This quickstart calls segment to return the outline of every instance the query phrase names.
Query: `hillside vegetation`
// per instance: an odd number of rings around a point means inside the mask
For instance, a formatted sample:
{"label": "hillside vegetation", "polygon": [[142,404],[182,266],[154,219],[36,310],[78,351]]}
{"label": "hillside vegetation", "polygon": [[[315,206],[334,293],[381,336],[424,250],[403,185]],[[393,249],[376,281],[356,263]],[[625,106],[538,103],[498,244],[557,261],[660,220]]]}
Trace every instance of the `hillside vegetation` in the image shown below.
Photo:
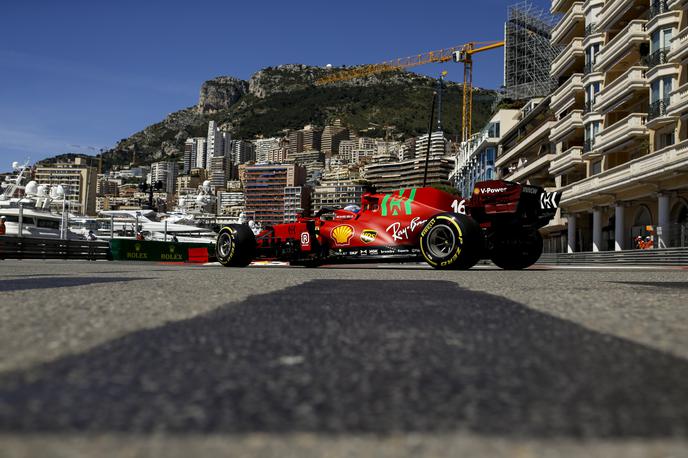
{"label": "hillside vegetation", "polygon": [[[314,80],[328,70],[298,64],[267,68],[256,73],[248,82],[225,76],[206,81],[201,88],[198,104],[173,113],[159,123],[154,124],[117,143],[113,149],[104,153],[104,168],[117,164],[129,164],[135,156],[138,165],[161,160],[180,160],[185,138],[207,135],[207,122],[213,119],[239,139],[249,139],[279,135],[290,129],[298,129],[307,124],[323,126],[339,117],[347,127],[367,136],[384,136],[384,125],[394,126],[392,134],[396,140],[427,133],[432,94],[438,84],[435,79],[407,72],[393,72],[325,86],[315,86]],[[461,85],[450,83],[445,88],[442,103],[442,126],[453,139],[458,134],[460,122]],[[487,122],[496,92],[477,89],[474,94],[473,127],[479,129]]]}

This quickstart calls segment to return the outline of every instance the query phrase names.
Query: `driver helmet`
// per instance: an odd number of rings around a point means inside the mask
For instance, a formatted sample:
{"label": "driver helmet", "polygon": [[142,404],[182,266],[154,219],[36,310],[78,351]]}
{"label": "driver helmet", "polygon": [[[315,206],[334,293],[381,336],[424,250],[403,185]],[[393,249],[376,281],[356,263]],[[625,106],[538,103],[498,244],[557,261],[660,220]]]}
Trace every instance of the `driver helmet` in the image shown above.
{"label": "driver helmet", "polygon": [[358,213],[360,210],[360,206],[358,205],[353,204],[345,206],[343,210],[348,211],[354,213]]}

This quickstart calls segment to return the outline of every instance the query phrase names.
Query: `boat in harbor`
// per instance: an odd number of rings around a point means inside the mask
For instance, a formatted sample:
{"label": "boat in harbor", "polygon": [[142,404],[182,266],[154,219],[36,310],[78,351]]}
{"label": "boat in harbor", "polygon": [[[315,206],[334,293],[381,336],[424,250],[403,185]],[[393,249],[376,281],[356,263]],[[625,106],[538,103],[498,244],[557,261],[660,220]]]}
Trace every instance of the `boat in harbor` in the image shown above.
{"label": "boat in harbor", "polygon": [[66,198],[63,186],[52,186],[40,185],[34,181],[30,181],[25,185],[21,185],[27,178],[28,164],[19,165],[16,161],[13,165],[14,176],[7,176],[5,181],[1,184],[3,192],[0,196],[0,216],[5,216],[6,235],[38,238],[71,239],[85,239],[85,234],[70,230],[67,223],[69,219],[69,210],[75,205]]}

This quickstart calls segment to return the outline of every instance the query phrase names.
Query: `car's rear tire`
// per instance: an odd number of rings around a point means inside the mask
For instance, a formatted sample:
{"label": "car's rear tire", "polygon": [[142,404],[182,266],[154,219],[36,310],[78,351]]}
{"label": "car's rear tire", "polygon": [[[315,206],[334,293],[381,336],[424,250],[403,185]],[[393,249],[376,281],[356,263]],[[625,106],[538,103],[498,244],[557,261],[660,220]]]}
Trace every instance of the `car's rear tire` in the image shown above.
{"label": "car's rear tire", "polygon": [[426,262],[436,269],[457,269],[462,270],[469,269],[475,265],[480,258],[482,247],[482,238],[479,226],[476,221],[466,215],[454,213],[443,213],[430,218],[421,232],[419,241],[422,255]]}
{"label": "car's rear tire", "polygon": [[216,244],[216,255],[219,262],[226,267],[243,267],[248,266],[255,256],[256,246],[256,241],[255,236],[248,226],[239,224],[233,224],[222,228],[219,233]]}
{"label": "car's rear tire", "polygon": [[491,259],[494,264],[503,269],[508,270],[519,270],[524,269],[534,264],[541,256],[543,249],[543,240],[539,231],[535,231],[525,232],[515,237],[511,235],[506,235],[496,240],[491,252]]}

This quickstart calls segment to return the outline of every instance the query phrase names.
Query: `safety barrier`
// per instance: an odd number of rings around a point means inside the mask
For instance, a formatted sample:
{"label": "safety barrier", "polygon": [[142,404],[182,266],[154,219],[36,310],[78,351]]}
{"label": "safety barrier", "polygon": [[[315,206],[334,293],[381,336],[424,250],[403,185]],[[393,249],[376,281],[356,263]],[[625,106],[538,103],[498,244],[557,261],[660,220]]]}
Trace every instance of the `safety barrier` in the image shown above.
{"label": "safety barrier", "polygon": [[537,264],[562,265],[599,264],[636,265],[661,265],[688,266],[688,248],[667,248],[663,249],[657,249],[591,252],[561,253],[543,253],[541,257]]}
{"label": "safety barrier", "polygon": [[63,259],[86,260],[102,260],[109,259],[110,248],[107,242],[99,241],[51,239],[8,236],[0,236],[0,259]]}
{"label": "safety barrier", "polygon": [[110,241],[112,258],[115,260],[136,261],[181,262],[204,263],[214,259],[214,245],[210,244],[202,243],[166,242],[162,241],[141,241],[130,239],[114,239]]}

